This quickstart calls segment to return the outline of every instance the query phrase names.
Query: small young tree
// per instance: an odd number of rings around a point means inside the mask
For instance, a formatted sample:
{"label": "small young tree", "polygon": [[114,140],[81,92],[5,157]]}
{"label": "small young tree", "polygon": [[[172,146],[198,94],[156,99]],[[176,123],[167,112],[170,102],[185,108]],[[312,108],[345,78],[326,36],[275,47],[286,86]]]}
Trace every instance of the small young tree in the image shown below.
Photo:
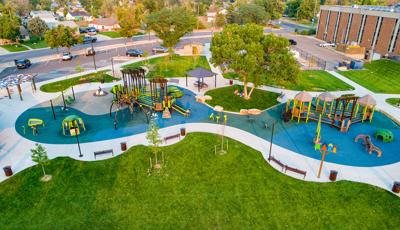
{"label": "small young tree", "polygon": [[149,125],[147,132],[146,138],[150,144],[155,158],[155,166],[159,168],[160,166],[160,164],[158,162],[158,158],[157,156],[159,144],[163,143],[162,142],[162,141],[159,134],[159,129],[154,120],[155,119],[151,119]]}
{"label": "small young tree", "polygon": [[51,176],[46,174],[44,166],[48,161],[49,160],[48,158],[46,149],[41,145],[36,143],[35,148],[34,148],[30,150],[32,154],[31,156],[32,160],[33,161],[41,165],[42,169],[44,175],[42,179],[43,181],[47,181],[51,179]]}

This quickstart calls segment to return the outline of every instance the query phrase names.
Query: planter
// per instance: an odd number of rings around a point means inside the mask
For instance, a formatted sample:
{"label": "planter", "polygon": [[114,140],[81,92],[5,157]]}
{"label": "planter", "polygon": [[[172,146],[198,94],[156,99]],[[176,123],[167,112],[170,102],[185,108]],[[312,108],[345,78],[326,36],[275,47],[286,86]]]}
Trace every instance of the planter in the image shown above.
{"label": "planter", "polygon": [[180,130],[180,134],[181,136],[185,136],[186,134],[186,129],[185,128],[181,128]]}
{"label": "planter", "polygon": [[121,149],[121,151],[126,151],[127,149],[127,143],[126,142],[122,142],[120,143]]}
{"label": "planter", "polygon": [[392,189],[393,192],[396,193],[400,193],[400,182],[394,182]]}
{"label": "planter", "polygon": [[334,170],[331,170],[330,173],[329,179],[333,182],[334,181],[336,181],[338,172]]}
{"label": "planter", "polygon": [[4,172],[7,177],[14,175],[13,174],[11,167],[12,166],[7,166],[3,167]]}

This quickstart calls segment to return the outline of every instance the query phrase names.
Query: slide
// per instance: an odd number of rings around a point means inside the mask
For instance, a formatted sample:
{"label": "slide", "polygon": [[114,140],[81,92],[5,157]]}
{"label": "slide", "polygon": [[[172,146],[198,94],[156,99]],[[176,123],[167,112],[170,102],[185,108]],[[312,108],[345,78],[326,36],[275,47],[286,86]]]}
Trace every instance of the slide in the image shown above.
{"label": "slide", "polygon": [[175,103],[173,103],[172,106],[173,109],[177,112],[183,115],[184,116],[189,116],[189,111],[184,109]]}
{"label": "slide", "polygon": [[363,139],[364,141],[363,145],[364,144],[365,145],[368,152],[370,155],[372,152],[376,152],[378,157],[381,157],[382,153],[382,151],[372,143],[371,138],[369,135],[360,134],[355,138],[355,142],[358,142],[359,139]]}

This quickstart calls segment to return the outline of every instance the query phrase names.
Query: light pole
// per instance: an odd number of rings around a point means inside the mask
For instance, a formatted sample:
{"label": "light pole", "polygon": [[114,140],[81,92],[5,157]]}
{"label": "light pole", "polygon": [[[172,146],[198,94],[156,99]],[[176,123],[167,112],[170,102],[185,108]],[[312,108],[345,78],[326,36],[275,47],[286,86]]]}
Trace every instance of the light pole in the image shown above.
{"label": "light pole", "polygon": [[80,146],[79,138],[78,135],[79,137],[78,131],[78,127],[74,127],[75,131],[75,135],[78,147],[79,153],[79,157],[83,157]]}
{"label": "light pole", "polygon": [[91,42],[91,49],[93,50],[91,50],[93,53],[92,58],[93,56],[94,69],[97,70],[97,68],[95,58],[96,53],[93,46],[93,39]]}

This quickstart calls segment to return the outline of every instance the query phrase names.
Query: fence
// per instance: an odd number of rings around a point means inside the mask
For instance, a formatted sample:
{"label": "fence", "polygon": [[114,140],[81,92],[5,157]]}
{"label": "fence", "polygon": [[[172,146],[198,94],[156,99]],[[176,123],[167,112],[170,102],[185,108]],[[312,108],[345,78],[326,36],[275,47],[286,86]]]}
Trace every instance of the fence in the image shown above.
{"label": "fence", "polygon": [[291,48],[298,53],[301,60],[298,60],[303,67],[303,68],[308,69],[321,69],[326,70],[327,66],[327,62],[324,60],[316,56],[298,48],[293,48],[295,47]]}

